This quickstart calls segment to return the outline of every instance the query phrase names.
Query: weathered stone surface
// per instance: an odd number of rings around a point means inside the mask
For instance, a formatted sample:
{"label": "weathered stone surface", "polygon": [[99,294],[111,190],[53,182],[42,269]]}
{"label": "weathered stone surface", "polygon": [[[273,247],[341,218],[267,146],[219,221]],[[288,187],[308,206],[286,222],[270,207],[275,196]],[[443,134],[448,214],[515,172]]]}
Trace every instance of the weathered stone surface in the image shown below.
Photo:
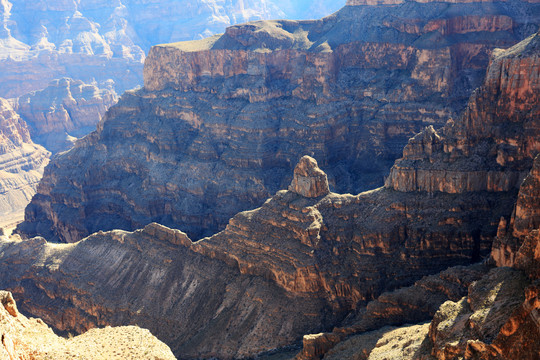
{"label": "weathered stone surface", "polygon": [[[2,284],[9,278],[9,286],[21,300],[20,308],[42,318],[60,330],[80,333],[96,326],[134,324],[148,328],[159,338],[169,344],[179,358],[231,358],[251,356],[259,352],[290,344],[306,333],[324,329],[339,318],[321,299],[285,291],[273,282],[262,278],[241,273],[238,268],[200,254],[196,246],[179,231],[152,224],[131,234],[121,231],[95,234],[75,244],[51,244],[40,238],[22,241],[17,236],[1,239],[0,252],[4,255],[0,264]],[[186,239],[177,246],[172,239]]]}
{"label": "weathered stone surface", "polygon": [[293,179],[291,185],[289,186],[289,190],[305,197],[315,198],[327,195],[329,191],[327,176],[318,166],[316,160],[308,156],[303,156],[295,167]]}
{"label": "weathered stone surface", "polygon": [[506,268],[498,268],[492,270],[488,275],[471,285],[468,296],[457,302],[447,302],[441,306],[430,325],[430,338],[433,344],[432,354],[437,358],[450,359],[455,359],[465,356],[466,349],[471,347],[470,340],[489,344],[494,341],[503,326],[524,301],[523,294],[527,284],[526,278],[522,272]]}
{"label": "weathered stone surface", "polygon": [[1,336],[0,349],[0,358],[7,360],[38,360],[75,358],[87,360],[94,359],[104,360],[117,359],[150,359],[171,360],[175,359],[170,349],[164,344],[158,340],[147,330],[132,326],[127,326],[115,328],[92,329],[84,334],[69,339],[65,339],[58,336],[40,319],[30,319],[19,313],[11,293],[6,291],[0,291],[0,315],[0,332]]}
{"label": "weathered stone surface", "polygon": [[[532,18],[515,9],[530,9],[530,14],[540,14],[533,5],[515,0],[492,7],[478,4],[408,3],[397,6],[348,6],[333,15],[317,21],[267,21],[229,27],[223,35],[201,40],[152,47],[145,64],[145,89],[125,94],[117,105],[111,109],[95,133],[70,152],[58,157],[46,172],[41,192],[28,209],[26,223],[19,229],[28,236],[41,235],[53,241],[76,241],[98,230],[139,228],[153,221],[181,229],[194,238],[211,235],[224,228],[228,220],[239,211],[256,208],[278,190],[288,187],[294,166],[301,155],[313,156],[327,173],[330,189],[342,193],[355,193],[382,185],[384,176],[408,139],[426,125],[440,126],[460,111],[473,88],[479,85],[493,46],[510,46],[525,32],[537,28]],[[521,173],[518,168],[509,174],[492,171],[472,173],[470,190],[484,190],[482,183],[488,181],[490,189],[513,191]],[[465,18],[451,27],[427,24],[442,18]],[[479,21],[483,17],[504,16],[511,19],[511,31],[507,21]],[[438,177],[453,176],[451,172],[442,171]],[[85,164],[85,172],[72,170]],[[400,181],[404,188],[409,181]],[[450,182],[437,181],[441,186]]]}
{"label": "weathered stone surface", "polygon": [[7,100],[0,98],[0,227],[7,226],[12,226],[23,219],[24,209],[36,191],[37,186],[49,159],[50,153],[40,146],[32,142],[27,125],[13,109],[11,105]]}
{"label": "weathered stone surface", "polygon": [[423,359],[422,356],[426,353],[423,347],[429,328],[429,323],[405,326],[399,328],[387,326],[380,329],[352,337],[341,343],[327,353],[324,357],[325,360],[382,360],[387,359],[416,360]]}
{"label": "weathered stone surface", "polygon": [[[329,193],[310,198],[291,190],[278,192],[257,209],[236,214],[221,233],[192,243],[186,234],[155,223],[131,233],[119,230],[97,233],[73,244],[52,244],[39,237],[22,241],[16,236],[0,241],[0,286],[10,288],[17,297],[24,293],[26,300],[19,308],[38,314],[59,329],[81,331],[96,325],[134,323],[149,327],[182,358],[247,357],[301,340],[304,334],[323,334],[308,339],[308,347],[319,356],[347,335],[425,319],[447,298],[456,303],[430,326],[434,352],[452,356],[500,345],[492,339],[508,333],[516,313],[528,330],[537,315],[534,289],[524,290],[530,281],[521,270],[494,269],[481,279],[485,266],[460,267],[420,280],[423,276],[437,273],[452,265],[474,263],[489,253],[501,217],[510,218],[517,197],[519,180],[513,177],[531,168],[539,140],[534,134],[539,119],[527,96],[517,96],[513,86],[501,86],[514,77],[522,94],[532,93],[540,78],[529,75],[538,56],[537,36],[495,57],[487,74],[495,74],[499,68],[519,61],[523,68],[511,67],[497,78],[488,76],[484,86],[473,96],[465,114],[439,131],[431,128],[411,141],[404,157],[392,171],[399,172],[400,164],[433,172],[432,165],[446,156],[449,145],[460,144],[461,153],[453,153],[456,160],[444,163],[466,174],[496,142],[512,143],[509,138],[526,139],[523,146],[507,147],[503,162],[490,152],[487,162],[496,164],[504,186],[473,186],[466,191],[439,191],[413,187],[407,191],[395,190],[393,179],[384,187],[357,195]],[[105,120],[99,129],[66,154],[75,166],[118,154],[115,170],[144,171],[121,159],[129,153],[115,142],[114,136],[128,132]],[[166,167],[149,144],[165,151],[174,143],[157,143],[157,137],[149,137],[153,142],[136,142],[154,163],[153,176],[162,178]],[[111,111],[137,112],[142,102],[140,94],[130,94]],[[81,234],[75,225],[63,233],[64,238],[74,240]],[[299,170],[312,169],[323,178],[309,158],[302,159]],[[63,194],[62,203],[80,206],[69,190]],[[51,194],[53,175],[42,182],[43,194]],[[529,346],[535,346],[524,331],[515,335]],[[80,182],[61,180],[62,186],[81,189]],[[461,299],[468,287],[470,312]],[[124,178],[117,175],[114,186],[122,190]],[[460,328],[464,316],[473,327]],[[449,313],[449,328],[439,327]],[[194,126],[202,126],[195,117],[188,118]],[[146,138],[148,130],[131,136]],[[456,344],[443,341],[444,337],[456,339]],[[145,102],[158,94],[147,92]],[[53,308],[63,308],[64,316],[59,315]],[[497,307],[511,310],[498,314]],[[71,219],[86,211],[80,208]],[[35,217],[31,206],[26,214]],[[159,95],[171,94],[165,89]]]}
{"label": "weathered stone surface", "polygon": [[[405,359],[419,359],[432,350],[429,346],[419,346],[427,336],[429,323],[419,326],[396,328],[389,328],[388,325],[399,325],[424,322],[433,318],[442,303],[448,300],[457,301],[467,294],[467,290],[470,285],[488,272],[489,268],[483,265],[477,265],[454,267],[446,270],[438,274],[425,277],[418,281],[412,286],[381,294],[376,300],[370,302],[346,320],[347,326],[334,328],[332,333],[327,333],[304,337],[304,343],[301,352],[296,356],[296,360],[325,358],[336,359],[344,358],[376,359],[389,351],[396,352],[391,356],[401,356]],[[407,341],[401,341],[404,336]]]}
{"label": "weathered stone surface", "polygon": [[54,153],[65,150],[72,146],[75,140],[95,130],[97,124],[102,118],[107,109],[117,101],[117,96],[113,89],[100,89],[94,85],[85,84],[81,81],[65,78],[51,82],[46,89],[26,94],[16,99],[15,110],[30,127],[30,133],[34,142],[38,143]]}

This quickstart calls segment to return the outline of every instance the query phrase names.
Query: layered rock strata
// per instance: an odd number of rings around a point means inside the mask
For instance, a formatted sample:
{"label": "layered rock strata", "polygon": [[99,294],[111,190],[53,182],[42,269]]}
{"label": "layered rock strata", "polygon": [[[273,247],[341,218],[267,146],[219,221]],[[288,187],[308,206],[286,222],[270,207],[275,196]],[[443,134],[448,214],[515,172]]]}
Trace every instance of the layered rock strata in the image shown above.
{"label": "layered rock strata", "polygon": [[11,105],[7,100],[0,98],[0,227],[11,226],[23,219],[24,209],[36,191],[37,186],[41,178],[43,171],[49,160],[50,153],[40,146],[32,142],[27,125],[13,109]]}
{"label": "layered rock strata", "polygon": [[[539,274],[538,235],[540,194],[539,177],[540,156],[533,157],[540,152],[539,132],[540,104],[538,97],[540,68],[540,35],[536,34],[508,50],[494,54],[484,85],[472,97],[464,114],[458,121],[449,123],[439,132],[430,127],[410,140],[404,151],[404,157],[396,162],[386,183],[386,189],[409,194],[420,193],[439,196],[443,193],[469,197],[474,192],[503,194],[513,193],[513,189],[520,186],[513,215],[501,218],[491,256],[499,266],[514,266],[525,271],[530,278],[537,279]],[[447,359],[481,356],[492,358],[504,353],[507,358],[514,350],[526,359],[538,353],[534,339],[538,337],[538,329],[530,326],[536,321],[538,304],[536,286],[529,287],[523,272],[498,269],[485,276],[468,290],[469,306],[466,298],[443,305],[430,326],[430,343],[416,352],[408,352],[407,358],[414,359],[435,357]],[[348,347],[358,340],[345,340],[348,335],[374,329],[366,325],[366,319],[361,317],[355,325],[335,330],[331,333],[304,337],[304,347],[297,359],[320,358],[330,351],[345,356]],[[393,318],[402,323],[415,321],[411,316],[416,313],[416,321],[422,319],[416,307],[410,307],[410,293],[418,295],[423,291],[403,289]],[[381,314],[393,312],[383,307]],[[525,169],[531,169],[523,181]]]}
{"label": "layered rock strata", "polygon": [[175,358],[169,348],[153,336],[149,331],[133,326],[113,328],[94,329],[84,334],[69,339],[65,339],[58,336],[40,319],[28,318],[18,312],[16,304],[10,292],[0,290],[0,332],[1,336],[0,349],[0,358],[8,360],[37,360],[74,358],[81,359],[115,360],[136,358],[143,359],[175,360]]}
{"label": "layered rock strata", "polygon": [[48,87],[42,90],[29,93],[17,98],[15,109],[22,118],[28,124],[33,141],[42,145],[49,150],[55,153],[66,149],[72,146],[74,141],[96,129],[96,125],[102,118],[107,109],[117,101],[117,96],[112,87],[108,89],[101,89],[94,85],[86,84],[79,80],[64,78],[50,83]]}
{"label": "layered rock strata", "polygon": [[505,220],[501,220],[501,225],[491,255],[498,267],[469,288],[468,295],[458,302],[446,302],[435,316],[430,326],[429,335],[431,354],[438,358],[453,359],[461,358],[470,359],[499,359],[503,358],[536,359],[540,353],[540,346],[538,342],[540,335],[540,270],[540,223],[538,219],[538,204],[540,204],[540,156],[536,156],[533,168],[521,186],[514,212],[507,228]]}
{"label": "layered rock strata", "polygon": [[[28,209],[26,222],[19,230],[27,236],[41,235],[52,241],[76,241],[98,230],[139,228],[153,221],[182,229],[194,238],[210,235],[225,227],[228,220],[239,211],[254,208],[278,190],[287,187],[299,154],[313,155],[328,174],[330,188],[341,193],[354,193],[382,185],[384,176],[410,137],[427,125],[440,126],[462,109],[473,88],[479,86],[493,46],[510,46],[526,32],[536,30],[539,5],[513,0],[494,4],[455,4],[407,2],[398,6],[348,6],[328,17],[315,21],[267,21],[229,27],[223,35],[197,41],[154,46],[145,62],[145,89],[125,94],[117,105],[110,110],[96,131],[76,148],[56,159],[46,172],[41,191]],[[504,176],[495,174],[497,187]],[[84,164],[85,172],[75,171]]]}
{"label": "layered rock strata", "polygon": [[[472,96],[465,114],[439,131],[431,127],[410,141],[384,187],[356,195],[329,193],[328,180],[313,158],[303,157],[296,167],[289,190],[279,191],[259,208],[237,214],[219,234],[194,242],[184,233],[154,223],[134,232],[119,231],[99,232],[73,244],[52,244],[39,237],[23,241],[17,236],[0,240],[0,287],[11,289],[16,296],[25,295],[20,307],[45,319],[59,329],[81,331],[97,325],[136,323],[153,330],[180,358],[246,357],[298,341],[306,334],[318,334],[339,325],[357,331],[372,330],[384,325],[421,320],[435,311],[439,303],[448,299],[458,303],[469,287],[468,296],[488,299],[480,313],[499,306],[487,295],[498,277],[507,274],[512,291],[501,291],[511,297],[523,290],[529,280],[515,270],[495,269],[474,285],[469,285],[486,271],[476,267],[472,273],[461,268],[419,281],[423,276],[437,273],[453,265],[467,265],[489,254],[501,218],[511,218],[519,187],[538,150],[538,102],[529,101],[539,87],[539,35],[535,35],[493,58],[485,84]],[[95,155],[87,147],[99,152],[102,160],[115,153],[116,187],[131,186],[118,170],[142,171],[121,158],[130,154],[114,143],[114,135],[128,130],[113,127],[106,118],[99,131],[86,138],[64,156],[73,160],[72,167],[89,164]],[[534,291],[522,302],[509,301],[527,325],[531,314],[536,314]],[[496,325],[476,323],[485,336],[475,338],[487,346],[501,324],[511,321],[512,315],[506,320],[498,316]],[[35,200],[46,203],[44,194],[52,194],[53,177],[49,174]],[[148,157],[154,161],[153,176],[165,176],[166,165],[148,151]],[[481,172],[495,171],[496,185],[473,174],[478,163]],[[473,179],[464,183],[439,174],[442,166],[455,171],[459,179]],[[127,94],[124,101],[132,101],[131,111],[137,112],[137,94]],[[78,207],[77,199],[65,192],[62,203]],[[122,100],[107,116],[129,109]],[[70,185],[81,191],[81,183],[61,180],[66,190]],[[331,344],[336,337],[322,334],[322,344]],[[413,286],[413,293],[402,290],[382,294],[404,286]],[[79,232],[65,232],[66,238],[76,239]],[[417,181],[419,169],[429,181]],[[133,141],[148,133],[132,132]],[[32,207],[28,207],[27,216],[37,216]],[[72,220],[86,211],[79,207]],[[151,149],[146,143],[132,149]],[[440,187],[420,185],[438,182]],[[313,343],[318,354],[324,349]],[[430,338],[437,350],[436,336]],[[530,255],[533,245],[523,250]],[[476,318],[475,308],[468,317]],[[107,140],[98,147],[100,137]],[[159,149],[156,137],[152,145]],[[459,344],[470,343],[464,337]],[[432,335],[438,325],[431,326]]]}

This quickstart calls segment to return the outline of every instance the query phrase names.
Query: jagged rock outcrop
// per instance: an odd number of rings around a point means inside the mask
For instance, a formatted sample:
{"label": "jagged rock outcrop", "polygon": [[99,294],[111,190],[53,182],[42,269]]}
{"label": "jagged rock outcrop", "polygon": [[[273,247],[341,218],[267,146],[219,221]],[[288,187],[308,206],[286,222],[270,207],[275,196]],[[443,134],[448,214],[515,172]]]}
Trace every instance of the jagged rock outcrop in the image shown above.
{"label": "jagged rock outcrop", "polygon": [[[127,93],[108,113],[96,132],[70,152],[58,157],[46,172],[42,190],[28,209],[26,222],[19,230],[29,236],[41,235],[53,241],[76,241],[98,230],[139,228],[153,221],[182,229],[194,238],[210,235],[223,228],[235,213],[261,205],[271,195],[287,186],[299,155],[306,154],[314,157],[328,174],[330,188],[341,193],[354,193],[382,185],[384,176],[410,136],[429,124],[442,125],[451,117],[456,118],[473,88],[480,84],[492,47],[512,45],[524,32],[536,29],[537,4],[514,1],[497,3],[497,8],[480,4],[405,3],[398,6],[348,6],[328,17],[315,21],[267,21],[229,27],[223,35],[201,40],[152,47],[145,65],[145,89]],[[499,184],[505,176],[497,173],[492,180]],[[83,164],[86,170],[82,173],[75,169]],[[443,23],[452,20],[452,26]]]}
{"label": "jagged rock outcrop", "polygon": [[13,109],[11,105],[7,100],[0,98],[0,227],[12,226],[23,219],[24,209],[36,191],[37,186],[41,178],[43,171],[49,160],[50,153],[40,146],[32,142],[28,128],[26,124]]}
{"label": "jagged rock outcrop", "polygon": [[313,198],[324,196],[330,193],[328,183],[327,176],[318,166],[316,160],[308,156],[303,156],[295,167],[293,179],[291,185],[289,186],[289,190],[304,197]]}
{"label": "jagged rock outcrop", "polygon": [[69,339],[65,339],[58,336],[40,319],[28,318],[18,312],[16,304],[10,292],[0,290],[0,332],[1,336],[0,349],[0,358],[7,360],[36,360],[76,358],[81,359],[98,359],[102,360],[117,359],[128,359],[132,358],[147,359],[174,360],[174,356],[169,348],[157,339],[147,330],[132,326],[113,328],[94,329],[84,334]]}
{"label": "jagged rock outcrop", "polygon": [[42,90],[23,95],[16,100],[15,109],[22,118],[28,124],[33,141],[42,145],[52,152],[59,152],[72,146],[75,140],[95,130],[97,124],[102,118],[107,109],[117,101],[117,96],[113,89],[101,89],[93,85],[85,84],[81,81],[64,78],[51,82],[48,87]]}
{"label": "jagged rock outcrop", "polygon": [[500,221],[497,236],[492,249],[491,256],[495,263],[499,266],[506,266],[519,267],[526,270],[532,276],[536,278],[540,278],[540,256],[537,249],[539,245],[538,238],[538,231],[533,230],[540,228],[540,154],[536,158],[532,169],[521,185],[514,211],[509,219],[503,217]]}
{"label": "jagged rock outcrop", "polygon": [[540,114],[540,83],[537,79],[539,75],[540,61],[538,54],[539,42],[538,35],[534,35],[509,50],[496,52],[489,67],[483,87],[477,90],[470,100],[462,119],[454,124],[450,124],[438,132],[431,127],[414,137],[405,148],[403,158],[397,161],[393,167],[385,185],[398,191],[417,191],[459,193],[474,191],[487,191],[492,192],[509,191],[517,188],[531,167],[534,156],[540,152],[540,129],[538,121]]}

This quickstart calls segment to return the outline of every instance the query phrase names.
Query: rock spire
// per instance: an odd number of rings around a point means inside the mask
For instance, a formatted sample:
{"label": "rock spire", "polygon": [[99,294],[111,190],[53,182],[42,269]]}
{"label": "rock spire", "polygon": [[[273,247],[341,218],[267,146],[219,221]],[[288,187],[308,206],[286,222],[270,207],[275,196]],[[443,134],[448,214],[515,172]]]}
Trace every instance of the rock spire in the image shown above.
{"label": "rock spire", "polygon": [[294,170],[294,177],[289,187],[289,190],[305,197],[313,198],[323,196],[330,192],[326,173],[319,168],[316,159],[306,155],[300,159]]}

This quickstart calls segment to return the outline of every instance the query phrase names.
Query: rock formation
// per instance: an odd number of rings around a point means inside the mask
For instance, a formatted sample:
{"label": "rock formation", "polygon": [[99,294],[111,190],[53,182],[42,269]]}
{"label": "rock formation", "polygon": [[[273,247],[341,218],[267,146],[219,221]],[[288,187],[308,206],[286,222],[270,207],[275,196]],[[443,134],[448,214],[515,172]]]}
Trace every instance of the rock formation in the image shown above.
{"label": "rock formation", "polygon": [[[524,356],[533,355],[538,292],[534,288],[538,232],[525,229],[536,224],[537,168],[532,162],[539,151],[540,34],[536,34],[506,51],[495,51],[483,85],[472,95],[463,115],[438,130],[431,126],[410,140],[383,187],[356,195],[331,193],[329,184],[341,178],[327,176],[312,157],[302,157],[295,168],[288,190],[280,190],[257,209],[237,213],[220,233],[192,242],[188,234],[154,223],[132,232],[117,230],[96,233],[71,244],[50,243],[40,237],[23,240],[17,235],[0,238],[0,287],[11,289],[21,309],[39,316],[59,330],[81,332],[96,326],[134,324],[148,328],[171,347],[178,358],[228,358],[248,357],[300,341],[304,337],[305,348],[297,357],[331,355],[335,344],[347,348],[358,343],[366,353],[383,326],[425,321],[435,314],[429,328],[393,329],[393,344],[404,347],[403,354],[463,356],[522,347]],[[172,198],[181,184],[188,184],[189,194],[211,196],[213,203],[223,201],[219,187],[204,187],[195,180],[199,175],[220,186],[220,176],[264,185],[240,166],[236,175],[210,161],[213,150],[230,163],[244,164],[227,145],[203,141],[200,135],[207,126],[186,104],[207,102],[192,89],[181,89],[182,84],[204,88],[217,71],[230,72],[232,81],[248,78],[223,62],[212,63],[190,82],[174,82],[189,72],[172,74],[167,84],[154,77],[150,84],[165,87],[127,93],[107,114],[97,130],[51,163],[19,231],[48,234],[73,242],[89,230],[76,223],[79,217],[98,222],[97,212],[106,212],[113,223],[130,224],[128,208],[157,217],[163,207],[171,217],[178,211],[154,193]],[[523,269],[489,269],[487,264],[469,265],[490,254],[496,234],[511,233],[500,219],[511,219],[523,241],[516,256],[509,256]],[[153,56],[180,56],[192,43],[155,48]],[[214,42],[220,47],[226,40],[249,41],[238,26]],[[249,127],[255,135],[260,128],[247,117],[236,116],[230,128]],[[230,55],[234,50],[192,50],[188,56]],[[249,154],[248,136],[237,136],[234,143],[240,154]],[[261,50],[261,43],[279,46],[260,30],[252,47]],[[88,199],[113,197],[106,207],[88,206]],[[270,24],[272,34],[283,21],[246,26],[249,33]],[[213,141],[231,129],[215,125]],[[251,56],[274,56],[276,52],[252,51]],[[215,101],[212,106],[226,114],[225,102]],[[394,337],[415,333],[410,344]],[[364,6],[347,7],[346,12],[366,11]],[[208,162],[194,161],[195,154],[208,157]],[[198,173],[185,181],[185,169]],[[309,26],[335,21],[327,18]],[[264,141],[271,132],[258,132]],[[169,170],[181,166],[174,178]],[[228,93],[230,83],[224,83],[223,92]]]}
{"label": "rock formation", "polygon": [[[504,327],[516,317],[528,329],[530,309],[536,306],[533,288],[527,288],[527,278],[516,270],[490,269],[485,265],[468,265],[489,254],[501,217],[510,218],[517,198],[521,208],[537,201],[525,194],[535,194],[537,165],[532,166],[538,143],[538,103],[528,101],[539,85],[539,47],[538,34],[505,51],[496,54],[487,73],[501,75],[487,78],[483,86],[473,95],[463,116],[438,131],[430,127],[409,142],[402,157],[395,165],[385,187],[352,196],[328,192],[327,179],[313,158],[303,156],[297,165],[289,190],[280,191],[257,209],[239,213],[231,219],[224,231],[193,243],[186,234],[154,223],[134,232],[114,231],[97,233],[73,244],[52,244],[39,237],[22,241],[18,235],[0,240],[0,285],[25,298],[20,306],[62,330],[80,332],[95,326],[135,323],[151,330],[181,358],[244,357],[288,345],[307,335],[299,359],[325,354],[337,343],[346,348],[358,341],[357,334],[387,326],[428,320],[438,311],[423,344],[420,338],[426,329],[397,330],[396,334],[411,331],[418,335],[408,354],[466,353],[472,336],[478,347],[500,346],[492,339],[513,334]],[[470,165],[480,164],[479,171],[495,171],[500,174],[496,187],[488,182],[462,184],[440,174],[441,162],[458,177],[476,179]],[[461,326],[463,318],[478,320],[469,332],[438,326],[450,315],[449,326]],[[519,210],[521,220],[514,223],[535,224],[534,211]],[[441,187],[421,187],[435,182],[414,180],[419,169],[424,169],[423,179],[436,178]],[[526,166],[533,169],[517,195]],[[445,336],[459,342],[453,349],[445,340]],[[535,246],[525,246],[523,254],[534,253]],[[520,332],[523,343],[532,344],[525,332]],[[488,323],[478,317],[492,310]],[[472,298],[470,307],[465,306],[463,295]],[[500,315],[494,310],[499,306],[509,310]],[[492,292],[492,285],[501,283],[500,291]],[[522,145],[513,147],[510,136]],[[521,87],[507,86],[509,79]],[[525,300],[518,295],[528,290]],[[80,144],[68,154],[82,149]],[[515,63],[522,64],[500,72]],[[504,150],[504,162],[499,155]]]}
{"label": "rock formation", "polygon": [[40,146],[33,143],[26,124],[13,109],[11,105],[7,100],[0,98],[0,227],[12,226],[23,219],[24,209],[36,191],[37,186],[41,178],[43,171],[49,160],[50,153]]}
{"label": "rock formation", "polygon": [[[46,172],[42,190],[28,208],[26,221],[19,231],[29,236],[41,235],[52,241],[76,241],[98,230],[141,228],[152,221],[182,229],[194,238],[211,235],[223,228],[236,212],[260,206],[268,197],[287,186],[299,154],[314,156],[328,175],[330,189],[342,193],[354,193],[382,185],[384,176],[410,137],[427,125],[440,126],[462,109],[473,88],[479,86],[493,46],[510,46],[526,32],[536,30],[538,4],[513,0],[486,6],[482,3],[454,4],[408,2],[395,6],[347,6],[333,15],[317,21],[267,21],[229,27],[223,35],[196,41],[154,46],[145,62],[145,89],[124,94],[119,103],[108,112],[98,129],[75,149],[57,158]],[[498,187],[504,175],[495,172],[490,180]],[[515,184],[523,167],[508,182]],[[84,163],[85,172],[74,171]]]}
{"label": "rock formation", "polygon": [[33,141],[42,145],[50,151],[55,152],[65,150],[73,145],[74,140],[87,134],[94,130],[108,108],[117,101],[117,96],[113,89],[100,89],[93,85],[85,84],[81,81],[65,78],[51,82],[47,88],[24,95],[17,99],[15,109],[22,118],[28,124]]}
{"label": "rock formation", "polygon": [[58,336],[40,319],[30,319],[19,313],[11,293],[6,291],[0,291],[0,332],[1,336],[0,349],[0,358],[7,360],[31,360],[64,359],[72,358],[100,360],[137,358],[138,359],[174,360],[175,358],[169,348],[153,336],[149,331],[133,326],[114,328],[93,329],[84,334],[69,339],[65,339]]}

